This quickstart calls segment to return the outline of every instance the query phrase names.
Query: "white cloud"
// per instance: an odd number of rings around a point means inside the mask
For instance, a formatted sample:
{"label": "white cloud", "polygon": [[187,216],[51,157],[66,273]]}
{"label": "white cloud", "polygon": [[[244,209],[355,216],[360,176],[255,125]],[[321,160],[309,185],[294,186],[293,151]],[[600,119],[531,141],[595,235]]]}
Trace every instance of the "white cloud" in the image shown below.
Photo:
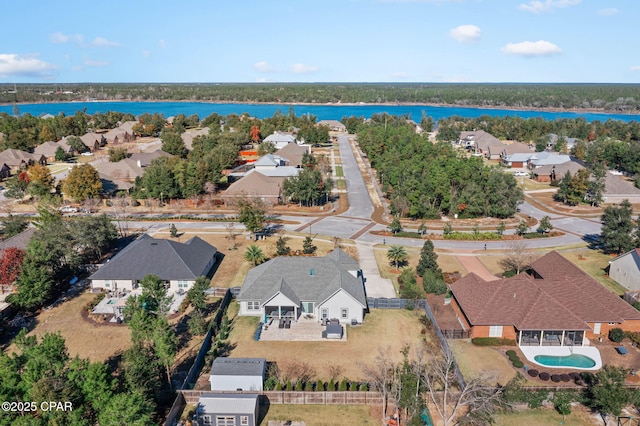
{"label": "white cloud", "polygon": [[520,4],[519,8],[525,11],[538,14],[547,12],[553,9],[559,8],[563,8],[577,5],[581,3],[581,0],[543,0],[545,1],[537,0],[532,0],[525,4],[525,3]]}
{"label": "white cloud", "polygon": [[85,65],[91,67],[103,67],[109,65],[109,62],[107,61],[102,61],[89,59],[85,59],[84,62]]}
{"label": "white cloud", "polygon": [[52,72],[56,67],[55,65],[48,63],[37,58],[39,54],[29,55],[7,54],[0,54],[0,75],[24,76],[29,77],[37,76],[46,77],[50,76]]}
{"label": "white cloud", "polygon": [[605,16],[611,16],[615,15],[619,13],[619,10],[616,8],[605,8],[607,9],[602,9],[598,10],[598,15]]}
{"label": "white cloud", "polygon": [[116,42],[114,42],[102,37],[97,37],[91,42],[92,46],[97,47],[112,47],[120,45]]}
{"label": "white cloud", "polygon": [[253,67],[255,69],[259,72],[264,73],[275,72],[276,70],[269,64],[265,61],[261,61],[254,64]]}
{"label": "white cloud", "polygon": [[143,50],[142,52],[142,56],[146,59],[149,59],[151,56],[151,51],[147,50]]}
{"label": "white cloud", "polygon": [[161,48],[165,48],[166,46],[166,41],[164,39],[160,39],[158,42],[159,47]]}
{"label": "white cloud", "polygon": [[51,43],[56,44],[62,44],[72,42],[80,44],[83,43],[84,39],[83,35],[79,34],[64,34],[60,32],[57,32],[50,34],[49,38]]}
{"label": "white cloud", "polygon": [[461,25],[450,30],[449,35],[456,40],[463,43],[468,43],[477,41],[481,36],[481,29],[474,25]]}
{"label": "white cloud", "polygon": [[640,71],[640,65],[638,66],[634,66],[630,67],[630,70],[633,71]]}
{"label": "white cloud", "polygon": [[533,42],[527,41],[516,43],[509,43],[501,50],[507,54],[531,57],[538,56],[548,56],[561,53],[562,49],[553,43],[543,40]]}
{"label": "white cloud", "polygon": [[304,74],[316,72],[319,68],[317,66],[313,66],[307,65],[300,63],[296,63],[298,64],[293,64],[291,68],[291,71],[296,74]]}

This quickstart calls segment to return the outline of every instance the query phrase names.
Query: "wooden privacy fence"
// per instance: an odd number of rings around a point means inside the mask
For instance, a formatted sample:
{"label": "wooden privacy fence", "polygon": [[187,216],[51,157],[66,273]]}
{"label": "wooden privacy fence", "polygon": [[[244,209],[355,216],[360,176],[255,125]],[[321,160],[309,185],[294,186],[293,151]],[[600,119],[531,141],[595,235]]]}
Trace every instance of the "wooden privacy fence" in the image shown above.
{"label": "wooden privacy fence", "polygon": [[257,394],[261,395],[261,404],[281,404],[304,405],[310,404],[327,405],[381,405],[383,401],[382,393],[376,392],[345,391],[327,392],[299,391],[245,391],[225,392],[185,390],[179,390],[187,404],[197,404],[200,397],[204,394],[218,393],[233,394]]}

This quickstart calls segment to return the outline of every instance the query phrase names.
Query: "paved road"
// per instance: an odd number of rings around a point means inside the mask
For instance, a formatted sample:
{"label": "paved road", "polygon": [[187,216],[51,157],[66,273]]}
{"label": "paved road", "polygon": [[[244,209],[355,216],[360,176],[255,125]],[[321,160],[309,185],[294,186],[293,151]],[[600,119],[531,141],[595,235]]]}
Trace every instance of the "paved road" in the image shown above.
{"label": "paved road", "polygon": [[356,217],[366,219],[370,219],[374,209],[367,189],[349,142],[349,138],[355,135],[342,135],[338,137],[338,141],[342,164],[347,187],[347,192],[349,203],[349,209],[340,216]]}

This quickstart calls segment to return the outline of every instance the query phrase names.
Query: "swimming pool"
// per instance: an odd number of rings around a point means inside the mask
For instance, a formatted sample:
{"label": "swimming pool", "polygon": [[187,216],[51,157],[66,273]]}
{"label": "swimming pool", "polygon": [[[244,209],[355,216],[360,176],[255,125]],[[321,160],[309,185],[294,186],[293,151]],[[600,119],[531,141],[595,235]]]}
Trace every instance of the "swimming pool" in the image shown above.
{"label": "swimming pool", "polygon": [[577,354],[571,354],[566,356],[541,355],[537,355],[533,358],[536,362],[542,365],[552,367],[558,367],[577,368],[588,369],[593,367],[597,364],[593,359],[585,355]]}

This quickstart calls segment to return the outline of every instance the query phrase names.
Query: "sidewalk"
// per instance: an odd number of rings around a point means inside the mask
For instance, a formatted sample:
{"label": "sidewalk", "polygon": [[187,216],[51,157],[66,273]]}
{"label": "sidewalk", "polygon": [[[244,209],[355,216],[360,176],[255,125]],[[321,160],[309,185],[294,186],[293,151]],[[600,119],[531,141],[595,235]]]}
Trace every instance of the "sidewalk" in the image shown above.
{"label": "sidewalk", "polygon": [[468,273],[474,273],[486,281],[492,281],[500,279],[489,271],[485,266],[474,254],[471,253],[467,255],[461,254],[455,256],[458,261]]}
{"label": "sidewalk", "polygon": [[378,267],[375,258],[373,244],[368,244],[356,241],[356,246],[359,256],[359,264],[362,270],[363,275],[365,279],[366,297],[389,298],[396,298],[397,296],[393,284],[390,279],[385,279],[380,276]]}

